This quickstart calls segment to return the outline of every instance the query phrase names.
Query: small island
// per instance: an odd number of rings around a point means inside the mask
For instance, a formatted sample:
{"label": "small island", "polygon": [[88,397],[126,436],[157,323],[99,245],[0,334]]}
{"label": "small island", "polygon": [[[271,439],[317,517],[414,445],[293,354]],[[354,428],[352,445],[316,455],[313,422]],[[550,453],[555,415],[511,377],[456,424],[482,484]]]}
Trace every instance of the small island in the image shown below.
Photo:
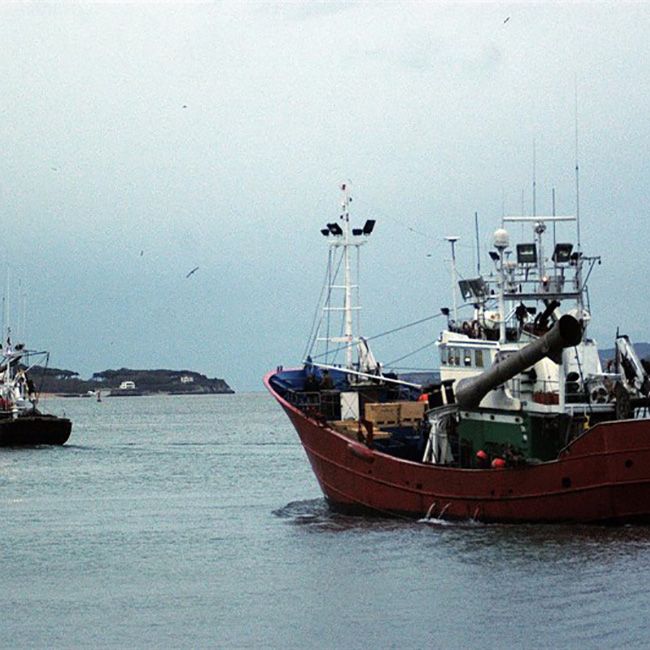
{"label": "small island", "polygon": [[31,368],[29,375],[39,392],[67,397],[76,396],[86,396],[99,393],[103,396],[175,395],[210,394],[231,394],[235,392],[222,378],[209,378],[205,375],[189,370],[174,370],[160,369],[150,370],[121,368],[116,370],[110,369],[95,373],[87,380],[80,378],[78,373],[70,370],[40,367]]}

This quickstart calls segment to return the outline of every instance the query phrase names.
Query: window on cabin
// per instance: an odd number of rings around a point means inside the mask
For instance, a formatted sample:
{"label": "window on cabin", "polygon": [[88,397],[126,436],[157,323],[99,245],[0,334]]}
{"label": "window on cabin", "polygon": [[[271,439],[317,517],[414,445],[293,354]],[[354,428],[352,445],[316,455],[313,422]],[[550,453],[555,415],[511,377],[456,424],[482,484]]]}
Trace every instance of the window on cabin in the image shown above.
{"label": "window on cabin", "polygon": [[441,364],[445,366],[448,362],[448,351],[446,347],[441,347],[440,350],[440,354]]}
{"label": "window on cabin", "polygon": [[476,367],[480,367],[480,368],[484,367],[483,352],[483,350],[478,349],[476,350],[475,351],[475,363]]}
{"label": "window on cabin", "polygon": [[459,366],[460,366],[460,351],[461,350],[457,349],[455,350],[454,351],[454,365]]}
{"label": "window on cabin", "polygon": [[464,352],[464,365],[467,366],[471,366],[472,364],[472,351],[469,349],[465,349]]}

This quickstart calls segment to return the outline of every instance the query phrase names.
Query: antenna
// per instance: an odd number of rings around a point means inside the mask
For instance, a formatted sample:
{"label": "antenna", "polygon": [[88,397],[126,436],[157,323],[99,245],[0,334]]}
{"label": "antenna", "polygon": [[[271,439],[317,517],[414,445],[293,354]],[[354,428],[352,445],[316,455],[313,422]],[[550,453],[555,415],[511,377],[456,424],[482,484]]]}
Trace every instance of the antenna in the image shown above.
{"label": "antenna", "polygon": [[499,341],[502,345],[506,340],[505,309],[505,286],[506,280],[504,266],[504,258],[506,250],[509,245],[509,236],[507,231],[503,228],[495,231],[493,236],[494,240],[494,246],[498,252],[495,261],[498,261],[499,283],[498,299],[499,303]]}
{"label": "antenna", "polygon": [[[556,200],[555,189],[553,186],[552,191],[552,216],[556,217]],[[553,223],[553,245],[555,249],[556,241],[556,224],[554,220]]]}
{"label": "antenna", "polygon": [[533,216],[536,216],[536,141],[534,137],[533,142],[533,169],[532,198],[532,207],[533,213],[532,211]]}
{"label": "antenna", "polygon": [[455,243],[459,240],[459,236],[446,236],[445,238],[451,245],[452,260],[451,273],[452,295],[453,299],[454,321],[457,323],[458,319],[457,292],[456,293],[457,279],[456,261],[455,252]]}
{"label": "antenna", "polygon": [[578,253],[581,249],[580,224],[580,205],[579,182],[579,149],[578,126],[578,100],[577,77],[577,72],[574,76],[575,111],[575,174],[576,196],[576,223],[577,247]]}
{"label": "antenna", "polygon": [[479,213],[475,212],[475,223],[476,245],[477,269],[477,275],[479,276],[481,275],[480,264],[480,248],[479,229],[478,214]]}
{"label": "antenna", "polygon": [[21,315],[20,315],[22,322],[20,329],[20,335],[24,343],[27,339],[27,294],[24,287],[22,287],[22,280],[21,282]]}
{"label": "antenna", "polygon": [[3,315],[2,332],[0,336],[4,340],[5,333],[9,331],[10,323],[9,304],[10,282],[10,268],[7,264],[6,277],[6,283],[5,292],[3,298]]}

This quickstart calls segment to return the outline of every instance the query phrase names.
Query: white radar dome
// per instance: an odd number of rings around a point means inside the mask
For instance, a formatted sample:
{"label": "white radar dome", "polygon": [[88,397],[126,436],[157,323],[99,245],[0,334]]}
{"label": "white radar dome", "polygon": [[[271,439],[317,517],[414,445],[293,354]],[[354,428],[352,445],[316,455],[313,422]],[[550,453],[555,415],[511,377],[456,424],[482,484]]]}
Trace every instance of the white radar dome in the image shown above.
{"label": "white radar dome", "polygon": [[506,249],[509,245],[509,233],[504,229],[500,228],[495,231],[493,237],[493,241],[495,248],[500,249]]}

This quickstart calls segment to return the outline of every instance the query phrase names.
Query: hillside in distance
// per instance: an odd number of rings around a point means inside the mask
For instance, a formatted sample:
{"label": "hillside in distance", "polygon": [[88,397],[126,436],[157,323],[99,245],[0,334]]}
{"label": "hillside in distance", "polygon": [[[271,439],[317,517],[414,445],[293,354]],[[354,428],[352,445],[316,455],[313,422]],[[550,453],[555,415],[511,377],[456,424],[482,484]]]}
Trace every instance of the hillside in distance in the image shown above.
{"label": "hillside in distance", "polygon": [[80,378],[77,372],[69,370],[35,366],[29,373],[38,391],[63,395],[84,395],[90,392],[101,391],[108,394],[120,394],[120,386],[127,382],[133,382],[136,391],[140,394],[229,394],[235,392],[225,380],[220,378],[209,378],[205,375],[189,370],[179,370],[157,369],[152,370],[121,368],[116,370],[110,369],[95,373],[87,380]]}
{"label": "hillside in distance", "polygon": [[[123,368],[106,370],[94,373],[90,379],[82,379],[77,372],[64,369],[35,366],[28,372],[39,392],[63,395],[85,395],[91,392],[100,391],[104,394],[120,394],[119,387],[125,382],[134,382],[137,393],[146,394],[230,394],[235,392],[223,378],[209,378],[205,375],[189,370],[156,369],[152,370]],[[406,379],[417,383],[426,384],[439,378],[435,370],[433,373],[414,372]],[[650,359],[650,342],[634,343],[634,347],[640,359]],[[603,363],[615,357],[615,348],[600,349],[600,356]]]}

